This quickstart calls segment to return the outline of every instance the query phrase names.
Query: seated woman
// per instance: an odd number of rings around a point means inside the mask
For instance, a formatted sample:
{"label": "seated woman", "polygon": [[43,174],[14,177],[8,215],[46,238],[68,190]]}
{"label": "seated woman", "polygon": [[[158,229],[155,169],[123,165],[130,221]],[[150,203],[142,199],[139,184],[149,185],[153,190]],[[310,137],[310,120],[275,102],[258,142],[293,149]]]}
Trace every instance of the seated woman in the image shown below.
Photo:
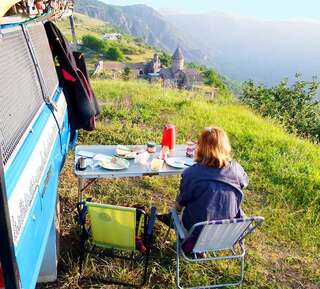
{"label": "seated woman", "polygon": [[[196,223],[208,220],[216,220],[242,217],[242,212],[240,206],[243,196],[242,189],[248,185],[248,177],[241,165],[231,159],[231,147],[227,136],[223,129],[216,127],[211,127],[204,130],[199,139],[195,158],[196,164],[186,169],[183,174],[180,185],[180,193],[176,200],[176,207],[179,212],[183,209],[182,220],[184,226],[188,231]],[[167,224],[169,218],[164,215],[160,215],[159,220]],[[197,238],[202,228],[194,231],[193,236]]]}

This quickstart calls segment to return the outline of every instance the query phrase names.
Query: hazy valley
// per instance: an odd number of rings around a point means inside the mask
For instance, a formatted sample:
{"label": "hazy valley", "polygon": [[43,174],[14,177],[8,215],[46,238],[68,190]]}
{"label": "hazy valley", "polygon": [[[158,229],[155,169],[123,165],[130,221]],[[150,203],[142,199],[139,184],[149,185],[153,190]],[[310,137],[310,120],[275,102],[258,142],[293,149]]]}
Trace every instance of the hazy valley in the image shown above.
{"label": "hazy valley", "polygon": [[287,77],[292,79],[296,73],[301,73],[304,79],[310,79],[319,72],[320,60],[318,53],[320,46],[320,22],[314,21],[266,21],[229,14],[214,12],[203,14],[172,14],[162,15],[155,10],[145,5],[119,6],[110,5],[94,0],[84,0],[77,2],[76,11],[109,22],[125,32],[142,39],[151,45],[171,53],[179,43],[183,50],[187,60],[215,67],[220,73],[233,79],[242,81],[250,79],[272,85]]}

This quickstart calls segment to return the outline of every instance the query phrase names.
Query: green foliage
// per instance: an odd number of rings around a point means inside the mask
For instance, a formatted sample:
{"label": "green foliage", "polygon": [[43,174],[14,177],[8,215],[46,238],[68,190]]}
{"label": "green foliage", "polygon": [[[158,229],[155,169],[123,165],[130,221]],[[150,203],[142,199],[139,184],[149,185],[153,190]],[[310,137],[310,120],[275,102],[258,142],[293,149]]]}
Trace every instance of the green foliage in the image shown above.
{"label": "green foliage", "polygon": [[126,66],[122,74],[122,79],[126,81],[128,81],[130,78],[131,68],[127,66]]}
{"label": "green foliage", "polygon": [[123,45],[121,48],[122,52],[127,55],[136,55],[143,54],[145,52],[144,49],[134,46],[132,46],[126,45],[128,46]]}
{"label": "green foliage", "polygon": [[226,89],[226,86],[219,74],[214,70],[212,69],[208,69],[203,71],[204,83],[210,86],[212,86],[221,89],[221,90]]}
{"label": "green foliage", "polygon": [[280,120],[290,132],[298,133],[303,136],[310,137],[317,141],[320,141],[320,104],[316,101],[319,84],[314,78],[312,81],[305,81],[301,80],[300,75],[296,75],[296,80],[293,85],[289,85],[287,80],[282,81],[278,86],[269,88],[262,85],[257,85],[252,81],[244,82],[241,100],[256,110],[264,116],[268,116]]}
{"label": "green foliage", "polygon": [[208,69],[205,65],[195,64],[197,63],[189,62],[191,63],[187,63],[184,65],[188,68],[196,70],[200,72],[202,72]]}
{"label": "green foliage", "polygon": [[240,81],[235,80],[231,79],[230,78],[226,76],[222,76],[222,78],[227,87],[237,96],[240,96],[242,93],[242,82]]}
{"label": "green foliage", "polygon": [[169,67],[172,63],[172,57],[168,54],[164,52],[162,52],[161,54],[160,52],[159,58],[161,62],[164,66]]}
{"label": "green foliage", "polygon": [[84,46],[93,50],[97,52],[99,52],[103,53],[108,50],[108,47],[105,41],[98,38],[92,35],[88,34],[87,34],[82,37],[82,42]]}
{"label": "green foliage", "polygon": [[121,50],[117,47],[110,47],[105,54],[104,54],[107,59],[116,61],[120,61],[124,59],[124,56]]}

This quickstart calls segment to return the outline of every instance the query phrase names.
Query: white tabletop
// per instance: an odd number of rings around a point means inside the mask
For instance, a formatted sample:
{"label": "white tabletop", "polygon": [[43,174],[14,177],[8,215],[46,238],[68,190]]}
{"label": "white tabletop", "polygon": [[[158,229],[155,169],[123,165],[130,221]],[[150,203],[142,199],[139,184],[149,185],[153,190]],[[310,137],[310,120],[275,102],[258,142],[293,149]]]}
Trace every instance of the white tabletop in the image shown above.
{"label": "white tabletop", "polygon": [[[74,171],[76,176],[82,179],[110,178],[130,177],[153,176],[161,176],[180,175],[184,169],[174,168],[164,163],[162,168],[158,171],[152,171],[150,165],[152,159],[158,157],[160,153],[161,147],[157,145],[157,152],[149,157],[148,165],[144,165],[137,163],[133,160],[129,160],[130,165],[128,169],[120,170],[116,171],[103,169],[99,166],[95,166],[93,167],[89,166],[84,170],[78,170],[76,166],[79,157],[78,153],[83,151],[92,153],[93,154],[101,154],[113,156],[116,155],[116,145],[78,145],[75,150],[75,160]],[[186,145],[177,145],[171,156],[174,157],[185,157],[186,151]],[[138,145],[139,148],[146,150],[146,145]]]}

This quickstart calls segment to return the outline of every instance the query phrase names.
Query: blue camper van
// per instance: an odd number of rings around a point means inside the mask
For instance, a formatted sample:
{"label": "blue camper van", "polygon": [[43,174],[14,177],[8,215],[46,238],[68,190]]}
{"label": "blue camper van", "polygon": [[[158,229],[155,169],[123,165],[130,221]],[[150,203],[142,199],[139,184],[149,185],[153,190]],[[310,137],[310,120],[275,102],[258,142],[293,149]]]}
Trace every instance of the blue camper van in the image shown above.
{"label": "blue camper van", "polygon": [[[18,282],[20,287],[24,289],[35,288],[38,278],[48,281],[56,279],[55,265],[57,255],[55,222],[56,214],[58,179],[68,151],[70,140],[70,128],[68,117],[66,100],[62,90],[59,86],[57,74],[43,23],[31,23],[21,25],[10,25],[0,26],[0,141],[1,161],[0,165],[1,179],[1,192],[5,194],[2,199],[0,216],[6,215],[9,226],[7,237],[1,236],[2,263],[13,262],[16,268]],[[2,256],[7,253],[5,248],[10,248],[7,241],[12,243],[11,249],[15,253],[11,261]],[[0,280],[8,273],[7,265],[2,264]]]}

